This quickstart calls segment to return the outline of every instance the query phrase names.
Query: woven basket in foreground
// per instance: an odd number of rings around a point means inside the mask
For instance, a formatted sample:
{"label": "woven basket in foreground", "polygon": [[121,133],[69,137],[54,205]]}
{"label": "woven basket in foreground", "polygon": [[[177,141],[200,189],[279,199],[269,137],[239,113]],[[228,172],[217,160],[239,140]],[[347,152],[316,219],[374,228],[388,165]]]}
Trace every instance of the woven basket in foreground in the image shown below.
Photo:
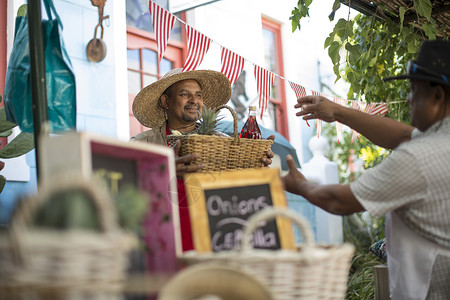
{"label": "woven basket in foreground", "polygon": [[[108,291],[118,291],[125,278],[128,264],[128,252],[136,243],[135,236],[121,231],[116,222],[116,213],[113,201],[107,193],[92,184],[80,179],[76,181],[67,181],[56,180],[52,182],[52,187],[40,187],[38,196],[24,200],[20,203],[17,211],[13,214],[9,229],[5,234],[0,235],[0,294],[18,295],[22,292],[29,294],[36,291],[66,291],[70,289],[84,289]],[[77,229],[34,228],[30,226],[31,219],[37,212],[53,195],[53,199],[58,200],[55,196],[68,191],[82,191],[93,203],[96,209],[100,230],[96,231]]]}
{"label": "woven basket in foreground", "polygon": [[[266,208],[251,217],[244,229],[241,250],[228,251],[215,253],[186,253],[182,259],[187,265],[212,261],[222,264],[232,265],[251,274],[268,286],[276,300],[291,300],[306,299],[311,300],[344,299],[347,289],[348,275],[355,246],[346,243],[341,245],[330,245],[324,246],[315,244],[313,234],[307,221],[293,211],[276,208]],[[297,251],[283,250],[276,251],[256,249],[252,249],[250,245],[252,233],[261,223],[278,216],[289,218],[299,227],[303,237],[303,244]]]}
{"label": "woven basket in foreground", "polygon": [[181,140],[181,148],[179,154],[181,156],[194,153],[198,154],[199,158],[191,162],[191,164],[204,164],[204,168],[198,172],[219,171],[265,167],[261,160],[270,149],[273,142],[272,140],[259,140],[240,138],[237,129],[237,116],[231,107],[223,105],[216,109],[227,108],[233,116],[234,126],[233,137],[227,137],[212,135],[168,135],[169,146],[173,146],[177,140]]}

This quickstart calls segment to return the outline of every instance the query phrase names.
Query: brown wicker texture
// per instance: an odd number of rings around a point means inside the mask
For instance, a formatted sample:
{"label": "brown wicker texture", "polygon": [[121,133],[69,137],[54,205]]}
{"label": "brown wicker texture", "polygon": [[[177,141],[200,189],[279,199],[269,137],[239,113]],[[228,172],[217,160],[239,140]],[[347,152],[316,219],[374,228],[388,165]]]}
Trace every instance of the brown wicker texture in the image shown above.
{"label": "brown wicker texture", "polygon": [[[242,250],[214,253],[197,254],[192,252],[185,254],[182,260],[189,264],[200,263],[210,261],[232,265],[253,275],[267,285],[277,300],[291,300],[306,299],[311,300],[344,299],[347,289],[348,275],[355,246],[346,243],[341,245],[316,245],[309,225],[305,219],[291,210],[276,208],[267,208],[252,216],[244,229],[242,244]],[[264,221],[275,218],[276,217],[287,217],[299,227],[303,237],[303,245],[296,251],[283,250],[275,251],[256,249],[251,249],[250,242],[252,232]]]}
{"label": "brown wicker texture", "polygon": [[[125,277],[128,263],[128,252],[136,243],[136,236],[122,232],[116,222],[116,212],[112,200],[107,192],[100,189],[87,181],[63,181],[58,179],[53,182],[53,187],[40,187],[38,196],[22,201],[12,218],[8,232],[0,236],[0,294],[13,293],[19,291],[30,293],[30,291],[65,291],[69,289],[78,289],[112,291],[118,291]],[[29,226],[30,221],[38,209],[52,196],[67,191],[81,190],[92,200],[97,210],[101,231],[92,231],[77,229],[34,228]]]}
{"label": "brown wicker texture", "polygon": [[198,172],[221,171],[252,168],[260,168],[265,166],[261,160],[270,149],[273,141],[261,139],[259,140],[240,138],[237,129],[237,117],[233,109],[225,104],[216,108],[219,110],[226,107],[232,114],[234,123],[234,131],[232,137],[228,137],[212,135],[168,135],[169,145],[173,146],[177,140],[181,140],[181,148],[179,154],[181,156],[194,153],[198,154],[199,158],[191,162],[191,164],[204,164],[204,168]]}

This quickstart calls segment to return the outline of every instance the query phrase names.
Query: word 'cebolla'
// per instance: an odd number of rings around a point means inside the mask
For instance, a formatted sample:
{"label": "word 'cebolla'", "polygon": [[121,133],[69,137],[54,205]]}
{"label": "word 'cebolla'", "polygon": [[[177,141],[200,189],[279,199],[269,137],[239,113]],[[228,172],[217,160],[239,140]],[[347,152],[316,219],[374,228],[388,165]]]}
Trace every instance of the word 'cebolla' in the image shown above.
{"label": "word 'cebolla'", "polygon": [[[213,251],[231,250],[237,245],[239,245],[242,238],[242,229],[237,229],[231,232],[224,233],[220,231],[214,233],[212,239],[212,245]],[[258,229],[253,233],[253,237],[252,242],[253,247],[262,248],[270,248],[276,246],[276,238],[274,232],[270,232],[264,233],[263,229]]]}

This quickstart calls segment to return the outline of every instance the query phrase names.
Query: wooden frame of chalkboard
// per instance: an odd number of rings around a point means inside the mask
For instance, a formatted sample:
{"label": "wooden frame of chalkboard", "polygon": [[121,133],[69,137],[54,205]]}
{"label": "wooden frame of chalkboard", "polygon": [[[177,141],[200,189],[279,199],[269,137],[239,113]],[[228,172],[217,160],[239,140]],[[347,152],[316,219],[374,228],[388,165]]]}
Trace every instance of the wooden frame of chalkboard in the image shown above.
{"label": "wooden frame of chalkboard", "polygon": [[[245,169],[237,171],[198,173],[189,174],[185,176],[185,183],[194,244],[196,252],[216,252],[233,249],[239,244],[242,237],[242,229],[249,216],[267,206],[286,207],[287,203],[278,169],[262,168],[258,169]],[[253,244],[254,248],[271,249],[295,249],[295,241],[291,223],[282,217],[275,220],[269,221],[254,232],[253,237]]]}

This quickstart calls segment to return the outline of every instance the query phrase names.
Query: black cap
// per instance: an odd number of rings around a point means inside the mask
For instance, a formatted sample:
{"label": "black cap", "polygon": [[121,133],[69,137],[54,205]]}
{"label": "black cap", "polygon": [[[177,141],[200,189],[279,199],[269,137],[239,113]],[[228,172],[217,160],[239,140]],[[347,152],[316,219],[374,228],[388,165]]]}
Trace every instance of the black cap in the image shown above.
{"label": "black cap", "polygon": [[425,41],[422,45],[417,59],[409,62],[408,67],[407,74],[391,77],[383,78],[382,81],[387,81],[401,79],[416,79],[423,80],[450,86],[450,40],[434,40],[432,41]]}

